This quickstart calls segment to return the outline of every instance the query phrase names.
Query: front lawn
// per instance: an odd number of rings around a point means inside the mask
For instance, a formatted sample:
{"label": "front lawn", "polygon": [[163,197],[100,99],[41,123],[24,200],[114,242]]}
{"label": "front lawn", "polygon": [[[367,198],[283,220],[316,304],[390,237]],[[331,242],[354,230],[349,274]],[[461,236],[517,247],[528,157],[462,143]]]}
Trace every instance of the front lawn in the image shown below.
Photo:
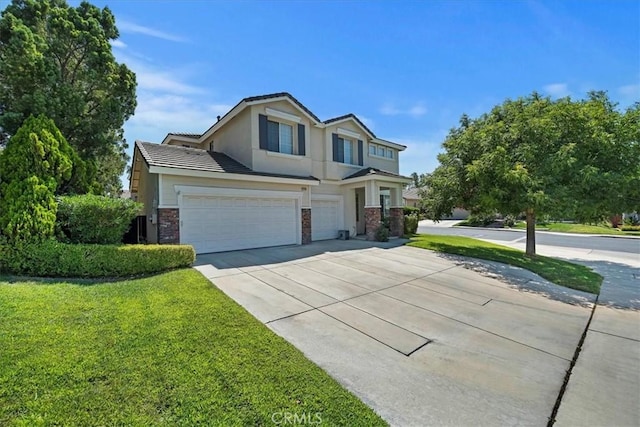
{"label": "front lawn", "polygon": [[534,258],[527,257],[523,251],[463,236],[446,236],[421,234],[412,238],[408,245],[441,252],[500,262],[529,270],[556,284],[578,290],[598,294],[603,278],[588,267],[571,263],[563,260],[538,255]]}
{"label": "front lawn", "polygon": [[0,277],[0,425],[273,425],[286,417],[316,421],[321,420],[324,425],[385,425],[383,420],[291,345],[271,331],[225,295],[195,270],[185,269],[143,279],[86,284],[57,281],[10,281]]}

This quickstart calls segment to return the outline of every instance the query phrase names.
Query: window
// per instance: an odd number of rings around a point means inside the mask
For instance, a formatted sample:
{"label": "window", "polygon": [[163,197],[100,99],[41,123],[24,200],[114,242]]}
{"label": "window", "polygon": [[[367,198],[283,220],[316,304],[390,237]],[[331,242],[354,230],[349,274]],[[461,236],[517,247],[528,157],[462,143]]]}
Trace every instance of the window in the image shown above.
{"label": "window", "polygon": [[395,155],[394,154],[395,149],[394,151],[392,148],[385,147],[380,145],[370,144],[369,145],[369,155],[371,156],[382,157],[388,159],[393,159]]}
{"label": "window", "polygon": [[259,114],[259,147],[263,150],[291,155],[305,156],[306,148],[305,149],[306,132],[305,125],[301,123],[296,124],[289,124],[271,120],[265,115]]}
{"label": "window", "polygon": [[289,154],[293,154],[293,130],[292,126],[282,123],[272,121],[268,121],[268,146],[273,147],[278,147],[278,152]]}
{"label": "window", "polygon": [[346,164],[362,166],[364,157],[363,153],[364,143],[362,140],[351,140],[338,135],[337,133],[332,133],[332,143],[333,161]]}
{"label": "window", "polygon": [[351,140],[347,139],[339,138],[344,145],[344,163],[353,164],[354,164],[353,147],[353,143]]}

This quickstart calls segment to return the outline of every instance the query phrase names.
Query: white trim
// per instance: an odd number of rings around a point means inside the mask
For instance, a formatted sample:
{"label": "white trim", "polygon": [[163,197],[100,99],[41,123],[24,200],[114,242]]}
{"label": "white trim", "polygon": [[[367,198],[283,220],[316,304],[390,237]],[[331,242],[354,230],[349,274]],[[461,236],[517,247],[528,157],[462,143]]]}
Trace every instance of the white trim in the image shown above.
{"label": "white trim", "polygon": [[158,174],[158,186],[157,190],[158,194],[158,204],[159,206],[163,205],[163,197],[162,186],[163,184],[162,179],[163,175],[162,174]]}
{"label": "white trim", "polygon": [[389,206],[390,209],[398,208],[402,208],[403,210],[404,206]]}
{"label": "white trim", "polygon": [[360,139],[361,139],[361,134],[350,130],[338,127],[337,129],[337,133],[340,134],[355,138]]}
{"label": "white trim", "polygon": [[290,154],[286,153],[276,152],[265,150],[260,150],[266,152],[267,156],[271,156],[285,158],[293,160],[301,160],[306,158],[306,155],[304,156],[296,154]]}
{"label": "white trim", "polygon": [[301,122],[302,118],[293,114],[274,109],[267,107],[265,107],[265,111],[268,116],[270,116],[281,119],[297,123]]}
{"label": "white trim", "polygon": [[227,180],[249,181],[256,182],[265,182],[285,184],[298,184],[314,186],[319,185],[319,181],[284,177],[276,177],[257,175],[252,175],[218,172],[205,171],[179,168],[175,168],[158,166],[153,166],[149,168],[149,172],[153,173],[170,175],[220,179]]}
{"label": "white trim", "polygon": [[383,207],[380,205],[365,205],[364,208],[377,208],[379,209]]}
{"label": "white trim", "polygon": [[394,177],[389,177],[381,175],[377,175],[369,175],[361,177],[351,178],[342,180],[345,183],[354,183],[372,180],[383,182],[408,183],[412,181],[412,178]]}
{"label": "white trim", "polygon": [[372,142],[376,144],[378,144],[388,146],[398,150],[399,151],[404,151],[407,147],[403,145],[389,141],[377,138],[372,138]]}
{"label": "white trim", "polygon": [[269,198],[292,198],[301,200],[302,196],[302,192],[291,191],[269,190],[239,189],[232,188],[210,187],[183,185],[174,185],[174,189],[178,195],[191,195],[214,196],[250,197]]}
{"label": "white trim", "polygon": [[179,208],[179,205],[175,204],[177,205],[159,205],[158,204],[157,209],[172,209]]}

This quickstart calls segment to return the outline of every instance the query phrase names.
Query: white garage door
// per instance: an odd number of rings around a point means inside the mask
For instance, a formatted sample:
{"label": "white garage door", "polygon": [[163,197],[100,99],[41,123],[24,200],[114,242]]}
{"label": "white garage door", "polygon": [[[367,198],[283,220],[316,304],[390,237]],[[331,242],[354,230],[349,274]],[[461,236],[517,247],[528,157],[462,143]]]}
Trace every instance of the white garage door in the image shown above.
{"label": "white garage door", "polygon": [[340,210],[340,203],[336,200],[312,200],[311,220],[312,226],[312,240],[324,240],[337,238],[338,234],[341,213]]}
{"label": "white garage door", "polygon": [[181,243],[193,245],[197,253],[215,252],[282,245],[298,243],[298,217],[295,199],[289,198],[205,196],[184,195],[180,208],[180,218],[181,224],[180,237]]}

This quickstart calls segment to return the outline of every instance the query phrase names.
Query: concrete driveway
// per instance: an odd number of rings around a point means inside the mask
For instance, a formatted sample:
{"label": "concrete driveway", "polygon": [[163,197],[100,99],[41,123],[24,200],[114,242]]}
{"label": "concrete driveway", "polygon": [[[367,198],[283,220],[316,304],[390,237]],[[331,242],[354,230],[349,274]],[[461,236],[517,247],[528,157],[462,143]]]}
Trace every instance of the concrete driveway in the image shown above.
{"label": "concrete driveway", "polygon": [[195,266],[218,287],[278,334],[285,338],[393,425],[546,425],[578,343],[592,311],[586,306],[568,304],[517,288],[457,265],[455,261],[425,250],[402,246],[398,243],[378,244],[353,240],[316,242],[310,245],[199,255]]}

